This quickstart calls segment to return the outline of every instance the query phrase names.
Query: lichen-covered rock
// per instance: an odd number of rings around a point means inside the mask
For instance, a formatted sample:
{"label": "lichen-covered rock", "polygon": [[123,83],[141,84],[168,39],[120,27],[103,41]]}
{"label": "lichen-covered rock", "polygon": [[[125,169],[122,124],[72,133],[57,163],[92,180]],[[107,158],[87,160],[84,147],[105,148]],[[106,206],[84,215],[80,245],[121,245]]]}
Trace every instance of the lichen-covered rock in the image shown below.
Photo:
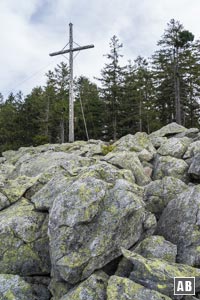
{"label": "lichen-covered rock", "polygon": [[[71,299],[90,300],[97,299],[102,300],[106,298],[107,275],[111,276],[107,292],[108,299],[168,299],[167,294],[173,299],[173,276],[197,276],[197,293],[194,299],[199,298],[200,290],[199,269],[175,263],[182,263],[199,268],[200,264],[200,185],[196,185],[200,179],[200,135],[198,129],[187,129],[173,122],[151,134],[139,133],[126,135],[113,144],[93,140],[33,147],[23,147],[16,151],[6,151],[0,159],[0,274],[9,273],[13,275],[0,275],[0,293],[6,293],[2,300],[8,299],[49,300]],[[28,296],[24,298],[22,286],[28,287]],[[121,256],[121,246],[131,251],[123,250],[124,257]],[[13,281],[19,289],[13,288]],[[6,280],[8,289],[4,289]],[[96,270],[105,271],[106,275]],[[13,276],[17,274],[23,277]],[[183,300],[189,299],[183,296]]]}
{"label": "lichen-covered rock", "polygon": [[0,164],[0,188],[3,188],[4,187],[4,183],[9,177],[11,173],[12,175],[12,173],[14,169],[14,165],[13,165],[9,163],[8,164],[6,160],[5,162]]}
{"label": "lichen-covered rock", "polygon": [[32,289],[32,286],[17,275],[4,274],[0,274],[0,299],[3,300],[38,300],[41,298],[36,298],[36,294],[35,296]]}
{"label": "lichen-covered rock", "polygon": [[[38,153],[41,152],[41,146],[37,147],[20,147],[17,151],[9,150],[6,151],[2,153],[3,157],[6,158],[6,161],[13,165],[15,165],[17,161],[21,159],[23,161],[24,159],[24,161]],[[48,149],[46,145],[45,146],[46,151]],[[44,144],[42,147],[44,148]]]}
{"label": "lichen-covered rock", "polygon": [[21,199],[21,200],[0,212],[0,273],[5,273],[16,274],[26,276],[37,274],[45,274],[50,272],[50,266],[47,231],[48,219],[47,214],[35,211],[34,206],[25,199]]}
{"label": "lichen-covered rock", "polygon": [[153,155],[155,152],[155,148],[154,148],[148,135],[144,132],[139,132],[134,135],[129,134],[121,138],[116,142],[113,144],[115,148],[114,147],[114,152],[130,151],[139,152],[140,152],[145,149],[146,150]]}
{"label": "lichen-covered rock", "polygon": [[145,149],[142,150],[142,151],[138,153],[138,157],[141,162],[146,161],[148,162],[152,160],[154,155],[155,154],[153,154],[147,150]]}
{"label": "lichen-covered rock", "polygon": [[140,284],[150,289],[155,290],[159,292],[175,299],[179,299],[183,298],[179,296],[174,296],[174,277],[196,277],[196,292],[200,292],[200,269],[195,268],[182,264],[170,263],[162,259],[150,258],[147,259],[140,255],[134,252],[131,252],[125,249],[122,249],[122,252],[125,257],[133,263],[134,269],[129,278],[135,282]]}
{"label": "lichen-covered rock", "polygon": [[107,293],[107,300],[123,300],[127,299],[136,300],[145,300],[143,299],[150,300],[170,300],[171,298],[156,291],[149,289],[148,289],[141,285],[136,283],[129,279],[115,276],[111,276],[108,282]]}
{"label": "lichen-covered rock", "polygon": [[4,208],[9,206],[10,204],[9,200],[8,199],[4,194],[0,192],[0,210],[4,209]]}
{"label": "lichen-covered rock", "polygon": [[91,140],[87,142],[85,141],[76,141],[73,143],[54,144],[50,144],[40,145],[36,147],[30,146],[32,147],[22,147],[17,150],[17,151],[10,150],[3,152],[3,156],[6,160],[9,163],[15,165],[19,162],[20,164],[26,161],[31,160],[31,158],[40,156],[43,153],[57,153],[55,152],[63,153],[67,153],[69,154],[76,153],[77,156],[88,156],[90,155],[85,153],[89,151],[91,155],[89,156],[92,156],[97,153],[97,149],[96,149],[98,146],[98,154],[100,150],[101,152],[101,145],[104,143],[101,141],[95,140]]}
{"label": "lichen-covered rock", "polygon": [[155,213],[157,217],[159,217],[164,209],[171,200],[177,197],[177,195],[178,195],[184,191],[189,189],[187,185],[185,183],[178,179],[173,177],[167,176],[166,176],[162,179],[153,181],[146,186],[144,192],[144,200],[146,204],[146,208],[153,213]]}
{"label": "lichen-covered rock", "polygon": [[74,286],[69,284],[65,281],[62,280],[62,281],[57,280],[53,277],[52,277],[49,285],[48,288],[51,293],[53,297],[53,300],[60,300],[60,298],[68,293]]}
{"label": "lichen-covered rock", "polygon": [[97,140],[96,140],[91,139],[86,142],[87,141],[76,141],[72,143],[58,144],[56,146],[54,150],[54,151],[59,152],[61,152],[60,151],[69,153],[74,154],[77,156],[84,157],[98,157],[103,155],[103,150],[102,146],[104,145],[104,142]]}
{"label": "lichen-covered rock", "polygon": [[[79,154],[80,156],[87,157],[98,157],[103,155],[103,149],[102,147],[104,144],[105,143],[99,140],[95,140],[91,139],[87,141],[84,147],[82,147],[81,152]],[[73,152],[74,154],[74,150],[73,148]]]}
{"label": "lichen-covered rock", "polygon": [[174,199],[168,203],[167,207],[165,208],[161,217],[159,220],[156,232],[156,234],[159,234],[163,236],[168,240],[177,245],[178,249],[177,261],[183,263],[194,266],[200,266],[200,233],[199,229],[200,223],[200,185],[191,187],[187,190],[180,194]]}
{"label": "lichen-covered rock", "polygon": [[186,182],[188,181],[187,174],[188,168],[189,168],[187,164],[184,160],[176,158],[169,156],[161,156],[157,155],[155,159],[154,164],[153,180],[161,179],[166,176],[169,176],[174,177],[183,181]]}
{"label": "lichen-covered rock", "polygon": [[[146,258],[158,258],[163,259],[170,262],[175,262],[176,260],[177,250],[177,246],[168,241],[165,240],[164,237],[160,236],[149,236],[142,241],[136,246],[132,248],[130,248],[130,251],[134,251],[134,252],[139,254]],[[115,273],[115,275],[125,277],[129,277],[130,274],[133,269],[133,265],[131,263],[127,258],[123,257],[119,263],[117,269]]]}
{"label": "lichen-covered rock", "polygon": [[153,136],[150,135],[149,137],[154,147],[157,149],[164,143],[168,140],[167,137]]}
{"label": "lichen-covered rock", "polygon": [[174,122],[172,123],[171,123],[154,132],[149,135],[150,138],[159,137],[172,136],[178,133],[181,133],[186,131],[188,130],[184,127]]}
{"label": "lichen-covered rock", "polygon": [[48,286],[50,282],[50,278],[45,276],[31,276],[29,277],[23,277],[24,280],[31,285],[32,290],[34,295],[34,298],[28,299],[31,300],[49,300],[51,296],[50,291],[49,292]]}
{"label": "lichen-covered rock", "polygon": [[15,164],[14,170],[13,171],[11,175],[10,174],[11,179],[20,176],[34,177],[42,174],[43,173],[55,168],[56,167],[64,168],[73,173],[73,169],[78,167],[87,166],[88,166],[95,161],[94,160],[84,157],[77,156],[76,154],[70,153],[50,151],[46,151],[46,152],[37,153],[31,156],[28,156],[26,159],[22,156]]}
{"label": "lichen-covered rock", "polygon": [[165,260],[169,262],[176,262],[177,248],[177,246],[166,240],[161,236],[150,236],[140,242],[136,248],[134,248],[134,252],[135,252],[141,255],[146,258],[159,258]]}
{"label": "lichen-covered rock", "polygon": [[[143,190],[142,188],[124,179],[117,179],[116,168],[110,165],[109,170],[114,168],[113,172],[103,172],[98,173],[98,168],[87,169],[79,178],[70,185],[68,189],[57,196],[50,211],[49,230],[50,245],[52,266],[55,277],[60,278],[72,284],[73,284],[88,277],[96,269],[100,269],[121,254],[120,246],[130,247],[134,244],[145,234],[152,233],[156,224],[155,217],[144,209],[144,204],[142,200]],[[113,174],[115,174],[115,178],[112,178]],[[121,176],[121,171],[118,175]]]}
{"label": "lichen-covered rock", "polygon": [[196,142],[192,142],[189,146],[186,152],[183,157],[185,159],[193,157],[197,154],[200,153],[200,141],[194,141]]}
{"label": "lichen-covered rock", "polygon": [[176,134],[175,137],[179,138],[186,137],[190,138],[195,139],[197,138],[199,133],[199,129],[197,128],[188,128],[190,129],[185,129],[187,130],[181,133]]}
{"label": "lichen-covered rock", "polygon": [[192,178],[196,180],[200,180],[200,152],[196,154],[193,158],[191,164],[189,168],[188,173]]}
{"label": "lichen-covered rock", "polygon": [[18,201],[25,193],[29,188],[37,182],[37,177],[31,178],[33,177],[21,176],[13,180],[6,180],[2,189],[1,190],[1,191],[5,197],[6,197],[7,201],[0,202],[0,205],[1,209],[2,209]]}
{"label": "lichen-covered rock", "polygon": [[45,185],[31,197],[31,202],[35,204],[36,209],[43,210],[45,211],[50,209],[52,205],[54,200],[57,196],[58,194],[67,189],[68,186],[70,185],[71,181],[69,177],[60,172],[58,172],[50,179],[46,185]]}
{"label": "lichen-covered rock", "polygon": [[93,274],[87,279],[74,288],[61,298],[60,300],[90,300],[88,299],[95,300],[106,300],[106,289],[107,285],[108,277],[104,272],[100,271],[97,272]]}
{"label": "lichen-covered rock", "polygon": [[112,164],[117,167],[126,169],[131,170],[135,178],[136,183],[139,185],[143,186],[147,184],[151,181],[151,178],[145,174],[144,169],[136,153],[128,151],[124,151],[120,152],[111,152],[107,154],[104,158],[104,160]]}
{"label": "lichen-covered rock", "polygon": [[50,209],[52,205],[54,200],[58,195],[64,191],[82,174],[82,177],[84,177],[84,174],[91,175],[97,174],[95,175],[101,179],[107,178],[111,182],[116,179],[125,179],[133,183],[136,181],[133,175],[130,170],[119,170],[104,162],[100,162],[89,167],[75,168],[73,171],[73,176],[68,173],[67,171],[57,172],[44,186],[31,197],[31,202],[34,203],[35,207],[40,210],[44,210],[45,211]]}
{"label": "lichen-covered rock", "polygon": [[175,137],[168,139],[166,142],[161,145],[157,152],[158,154],[168,156],[166,155],[178,158],[182,158],[192,140],[186,137],[180,138],[173,138]]}

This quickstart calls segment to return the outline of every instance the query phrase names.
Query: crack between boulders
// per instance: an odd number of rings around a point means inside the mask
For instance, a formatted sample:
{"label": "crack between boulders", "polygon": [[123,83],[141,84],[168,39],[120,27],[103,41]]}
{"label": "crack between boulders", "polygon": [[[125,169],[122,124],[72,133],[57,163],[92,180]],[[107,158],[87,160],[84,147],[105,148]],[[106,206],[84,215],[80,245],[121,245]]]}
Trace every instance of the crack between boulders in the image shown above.
{"label": "crack between boulders", "polygon": [[[11,205],[5,206],[2,210],[1,208],[0,212],[2,212],[8,208],[13,206],[15,204],[21,200],[21,197],[17,200],[14,202],[10,202],[10,200],[4,193],[4,196],[6,196],[10,204]],[[3,193],[2,192],[2,194],[3,194]],[[27,200],[28,200],[28,199],[27,198]]]}

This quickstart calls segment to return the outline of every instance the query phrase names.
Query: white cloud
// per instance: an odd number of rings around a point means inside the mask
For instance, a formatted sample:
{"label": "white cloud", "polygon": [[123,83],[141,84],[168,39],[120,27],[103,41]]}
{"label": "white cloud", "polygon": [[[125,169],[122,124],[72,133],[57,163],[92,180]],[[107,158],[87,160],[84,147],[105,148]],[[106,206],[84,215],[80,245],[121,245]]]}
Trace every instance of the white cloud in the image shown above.
{"label": "white cloud", "polygon": [[[150,56],[156,47],[156,43],[163,33],[167,23],[172,17],[179,21],[198,38],[200,23],[197,13],[200,8],[200,4],[199,0],[164,0],[160,1],[156,0],[128,0],[124,1],[120,0],[100,0],[96,1],[92,0],[20,0],[16,1],[12,0],[1,0],[0,5],[0,19],[1,47],[0,64],[1,68],[0,77],[0,92],[7,93],[15,86],[17,91],[20,89],[26,93],[30,91],[36,85],[43,85],[45,81],[44,74],[47,70],[54,67],[63,57],[52,58],[48,56],[49,52],[60,50],[68,41],[68,23],[71,21],[74,25],[74,40],[82,45],[95,43],[95,48],[90,50],[82,51],[75,61],[75,75],[83,74],[92,78],[100,73],[105,61],[103,54],[108,53],[110,38],[115,34],[119,37],[124,46],[123,51],[125,56],[123,60],[134,59],[139,55]],[[37,72],[37,76],[31,75]],[[20,84],[23,80],[24,84]]]}

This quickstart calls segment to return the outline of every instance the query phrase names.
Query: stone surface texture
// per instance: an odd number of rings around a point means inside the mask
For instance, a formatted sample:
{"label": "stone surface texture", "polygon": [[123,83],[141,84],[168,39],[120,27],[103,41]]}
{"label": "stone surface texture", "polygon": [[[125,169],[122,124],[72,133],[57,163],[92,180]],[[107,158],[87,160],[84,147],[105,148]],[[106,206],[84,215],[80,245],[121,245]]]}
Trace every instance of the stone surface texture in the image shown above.
{"label": "stone surface texture", "polygon": [[[49,144],[33,147],[22,147],[16,151],[11,150],[4,152],[0,158],[0,300],[162,300],[189,300],[200,299],[200,134],[198,128],[186,128],[175,123],[171,123],[156,131],[149,134],[141,132],[124,136],[112,144],[98,140],[78,141],[73,143]],[[175,277],[194,276],[196,280],[195,296],[175,296],[173,292],[173,278]]]}

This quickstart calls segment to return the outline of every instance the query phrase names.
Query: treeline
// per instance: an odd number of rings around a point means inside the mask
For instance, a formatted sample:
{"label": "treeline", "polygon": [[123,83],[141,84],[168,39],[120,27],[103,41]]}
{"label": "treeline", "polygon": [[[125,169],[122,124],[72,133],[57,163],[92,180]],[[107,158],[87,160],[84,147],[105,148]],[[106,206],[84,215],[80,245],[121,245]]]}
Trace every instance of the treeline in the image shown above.
{"label": "treeline", "polygon": [[[200,109],[200,41],[194,39],[194,35],[183,27],[179,22],[171,19],[163,35],[158,42],[158,50],[148,59],[138,56],[133,62],[129,61],[126,66],[121,66],[120,61],[122,54],[123,47],[116,36],[113,36],[110,42],[110,52],[106,55],[107,61],[101,72],[98,86],[87,78],[82,76],[76,79],[74,83],[75,88],[74,92],[75,96],[74,102],[75,108],[75,139],[85,140],[89,138],[110,141],[129,133],[133,134],[137,131],[145,131],[149,133],[173,121],[188,127],[199,127]],[[20,91],[15,95],[11,93],[6,100],[0,95],[0,152],[10,149],[16,149],[21,146],[37,145],[47,143],[60,143],[68,141],[69,69],[66,63],[62,62],[53,70],[46,74],[47,79],[44,87],[35,87],[30,94],[24,97]],[[83,117],[83,110],[87,127],[87,135]]]}

